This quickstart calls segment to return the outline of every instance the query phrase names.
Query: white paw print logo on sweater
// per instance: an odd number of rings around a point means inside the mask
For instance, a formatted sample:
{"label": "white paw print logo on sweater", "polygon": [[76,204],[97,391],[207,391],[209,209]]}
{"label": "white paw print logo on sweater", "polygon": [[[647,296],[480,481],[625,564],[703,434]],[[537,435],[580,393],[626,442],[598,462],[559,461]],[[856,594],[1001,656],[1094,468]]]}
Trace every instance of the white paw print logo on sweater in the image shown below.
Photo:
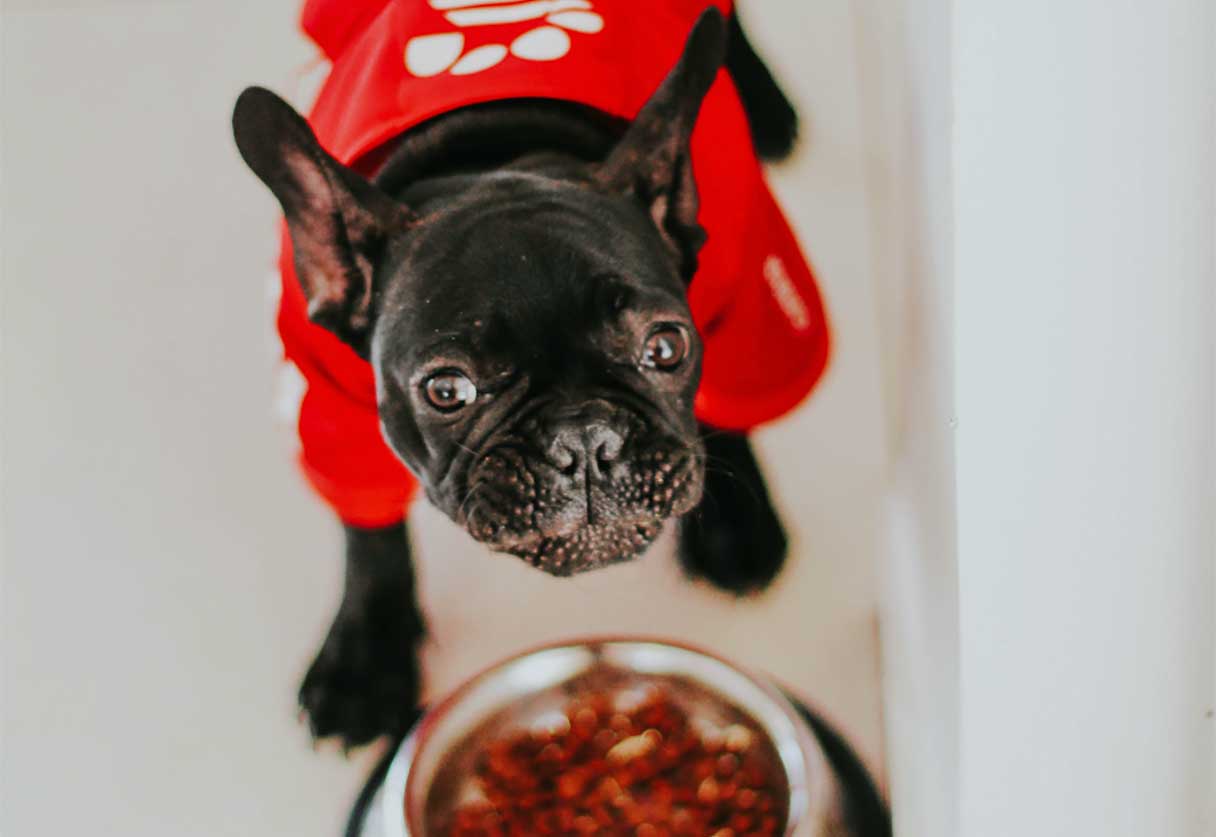
{"label": "white paw print logo on sweater", "polygon": [[408,41],[405,51],[405,66],[416,77],[432,77],[448,71],[453,75],[470,75],[492,68],[510,55],[529,61],[553,61],[566,55],[572,46],[569,32],[592,34],[602,31],[604,21],[588,0],[525,0],[513,2],[495,2],[491,0],[427,0],[430,7],[443,13],[446,20],[459,29],[519,23],[537,19],[538,25],[519,35],[508,44],[483,44],[465,52],[465,34],[459,31],[418,36]]}

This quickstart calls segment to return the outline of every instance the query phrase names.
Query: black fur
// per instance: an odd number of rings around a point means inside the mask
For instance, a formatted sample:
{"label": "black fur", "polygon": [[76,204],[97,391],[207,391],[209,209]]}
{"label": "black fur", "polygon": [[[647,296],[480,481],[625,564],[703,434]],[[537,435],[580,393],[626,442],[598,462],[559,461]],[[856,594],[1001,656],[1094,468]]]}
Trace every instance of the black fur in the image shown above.
{"label": "black fur", "polygon": [[704,439],[707,458],[705,492],[703,502],[680,522],[679,558],[688,575],[707,579],[722,589],[741,595],[765,588],[781,570],[787,553],[787,539],[781,523],[772,505],[762,474],[746,436],[705,428]]}
{"label": "black fur", "polygon": [[300,705],[307,713],[313,737],[340,736],[347,747],[364,744],[384,734],[404,733],[416,720],[420,680],[417,650],[426,633],[416,600],[415,581],[405,523],[381,529],[346,528],[346,578],[343,598],[324,644],[305,677],[299,692]]}
{"label": "black fur", "polygon": [[[380,381],[380,413],[388,442],[419,477],[430,499],[477,538],[559,576],[627,558],[642,551],[666,518],[689,512],[705,494],[702,510],[685,528],[680,557],[688,571],[740,594],[770,582],[784,559],[786,541],[745,438],[700,433],[691,412],[701,355],[684,294],[703,238],[686,146],[702,97],[726,54],[757,138],[770,152],[793,134],[787,104],[733,21],[728,31],[715,11],[700,20],[680,63],[633,123],[623,124],[582,107],[545,100],[498,101],[450,113],[411,130],[378,153],[382,163],[371,183],[321,150],[305,121],[269,91],[253,88],[241,95],[233,120],[239,150],[283,204],[311,317],[372,362]],[[402,732],[414,720],[420,685],[416,652],[425,628],[415,600],[407,532],[403,525],[384,530],[347,529],[347,592],[325,643],[299,691],[315,737],[337,736],[350,746]],[[656,322],[688,332],[688,359],[677,368],[657,374],[630,361]],[[477,381],[479,401],[453,415],[439,415],[421,399],[428,374],[454,368]]]}
{"label": "black fur", "polygon": [[736,13],[729,20],[729,33],[726,66],[739,91],[756,149],[761,159],[779,161],[787,157],[796,145],[799,134],[799,121],[797,113],[773,77],[769,69],[752,48]]}

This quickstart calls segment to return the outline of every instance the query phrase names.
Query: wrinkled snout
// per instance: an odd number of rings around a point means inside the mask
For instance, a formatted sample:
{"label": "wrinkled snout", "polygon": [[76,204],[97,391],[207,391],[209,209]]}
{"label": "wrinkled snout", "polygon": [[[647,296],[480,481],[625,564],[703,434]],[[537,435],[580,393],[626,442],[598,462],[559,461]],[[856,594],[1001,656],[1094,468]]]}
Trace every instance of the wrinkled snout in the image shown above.
{"label": "wrinkled snout", "polygon": [[701,495],[700,441],[655,432],[637,414],[598,399],[574,407],[552,408],[532,418],[513,434],[488,450],[473,470],[465,523],[472,535],[495,548],[513,553],[552,574],[566,575],[636,556],[658,535],[666,518],[688,511]]}

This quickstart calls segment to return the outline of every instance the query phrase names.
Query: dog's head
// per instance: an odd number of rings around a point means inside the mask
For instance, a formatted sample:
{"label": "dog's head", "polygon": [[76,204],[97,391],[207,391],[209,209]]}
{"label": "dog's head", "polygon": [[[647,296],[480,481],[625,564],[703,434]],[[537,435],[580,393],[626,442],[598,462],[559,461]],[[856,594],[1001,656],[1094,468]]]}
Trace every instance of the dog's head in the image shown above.
{"label": "dog's head", "polygon": [[688,145],[699,107],[722,62],[725,38],[723,19],[712,9],[698,21],[678,63],[605,160],[553,175],[543,170],[505,170],[473,178],[437,211],[412,208],[387,195],[323,151],[304,120],[276,95],[255,87],[244,92],[235,107],[234,126],[238,149],[283,205],[310,317],[336,334],[373,364],[384,438],[421,481],[432,501],[477,539],[561,576],[632,557],[656,537],[666,519],[690,511],[700,499],[705,466],[692,406],[700,375],[701,347],[685,297],[703,238]]}

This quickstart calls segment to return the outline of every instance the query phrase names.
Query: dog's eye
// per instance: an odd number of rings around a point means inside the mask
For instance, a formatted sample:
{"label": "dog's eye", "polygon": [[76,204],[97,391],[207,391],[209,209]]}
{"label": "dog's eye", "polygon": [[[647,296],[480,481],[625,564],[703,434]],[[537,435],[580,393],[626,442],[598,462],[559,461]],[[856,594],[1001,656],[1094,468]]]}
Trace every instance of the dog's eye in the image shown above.
{"label": "dog's eye", "polygon": [[431,375],[423,384],[423,389],[426,399],[431,406],[442,412],[454,412],[474,402],[477,396],[477,389],[470,379],[458,371],[446,370]]}
{"label": "dog's eye", "polygon": [[686,331],[682,327],[673,325],[664,325],[652,332],[645,342],[641,365],[651,368],[666,371],[672,370],[679,366],[688,354],[689,343]]}

